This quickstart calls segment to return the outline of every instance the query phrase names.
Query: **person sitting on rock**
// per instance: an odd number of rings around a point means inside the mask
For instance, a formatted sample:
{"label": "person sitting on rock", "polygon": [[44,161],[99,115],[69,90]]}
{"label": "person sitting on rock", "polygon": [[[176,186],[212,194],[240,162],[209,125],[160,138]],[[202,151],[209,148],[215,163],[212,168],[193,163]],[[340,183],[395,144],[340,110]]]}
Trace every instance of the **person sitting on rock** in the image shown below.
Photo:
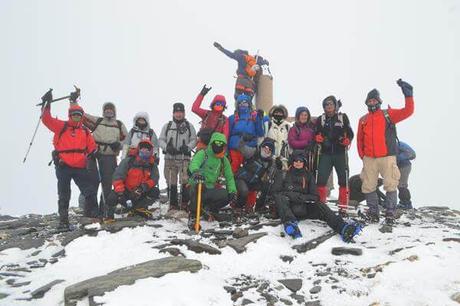
{"label": "person sitting on rock", "polygon": [[[137,214],[150,219],[152,215],[148,208],[159,196],[159,190],[157,186],[159,177],[159,172],[153,155],[154,149],[152,144],[148,138],[140,141],[136,151],[131,150],[129,156],[122,160],[120,164],[115,171],[113,178],[113,190],[110,194],[107,200],[107,204],[108,210],[104,221],[108,223],[113,222],[115,208],[118,203],[131,209],[130,214],[133,215]],[[131,202],[132,207],[129,207]]]}
{"label": "person sitting on rock", "polygon": [[[279,171],[280,173],[282,168],[282,163],[280,159],[273,159],[273,155],[275,150],[275,144],[273,139],[265,138],[259,146],[259,149],[253,157],[245,161],[244,165],[239,169],[235,177],[238,194],[238,197],[235,209],[237,211],[244,210],[247,212],[253,212],[256,202],[257,191],[267,191],[271,180],[273,180],[273,176]],[[258,209],[264,208],[265,203],[259,202]],[[266,198],[266,195],[260,198]]]}
{"label": "person sitting on rock", "polygon": [[[214,216],[218,211],[229,203],[236,200],[236,188],[233,174],[230,163],[225,155],[226,151],[227,141],[224,134],[216,132],[212,134],[210,142],[207,148],[199,151],[193,156],[189,166],[191,199],[189,209],[189,227],[192,231],[196,222],[197,202],[197,183],[203,183],[201,198],[202,200],[202,209],[205,210],[210,220],[212,220]],[[219,179],[222,175],[225,179],[226,183],[226,189],[220,188]]]}
{"label": "person sitting on rock", "polygon": [[353,237],[360,233],[362,226],[358,223],[353,221],[349,223],[345,222],[341,216],[336,214],[326,205],[320,204],[315,182],[312,175],[306,168],[306,156],[300,153],[296,153],[291,158],[291,166],[284,179],[276,179],[273,186],[273,190],[277,211],[283,223],[286,234],[295,239],[303,236],[298,226],[298,220],[307,219],[318,219],[324,221],[336,232],[342,237],[343,241],[348,242],[352,241]]}

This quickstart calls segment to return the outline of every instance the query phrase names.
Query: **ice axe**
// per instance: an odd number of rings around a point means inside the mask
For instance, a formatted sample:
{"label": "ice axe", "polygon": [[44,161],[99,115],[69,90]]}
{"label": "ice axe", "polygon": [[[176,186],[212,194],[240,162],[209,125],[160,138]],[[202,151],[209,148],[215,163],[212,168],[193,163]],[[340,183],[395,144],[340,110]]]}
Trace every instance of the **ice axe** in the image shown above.
{"label": "ice axe", "polygon": [[[76,102],[76,100],[80,95],[80,88],[79,88],[75,85],[74,84],[75,91],[73,92],[69,95],[54,99],[53,99],[48,103],[53,103],[59,101],[67,99],[72,99],[72,102]],[[47,102],[45,101],[35,105],[37,106],[41,106],[43,107]],[[51,88],[42,98],[42,101],[52,90]]]}
{"label": "ice axe", "polygon": [[201,203],[202,197],[201,199],[202,191],[202,181],[199,181],[197,187],[197,202],[195,228],[195,232],[198,234],[200,230],[200,225]]}

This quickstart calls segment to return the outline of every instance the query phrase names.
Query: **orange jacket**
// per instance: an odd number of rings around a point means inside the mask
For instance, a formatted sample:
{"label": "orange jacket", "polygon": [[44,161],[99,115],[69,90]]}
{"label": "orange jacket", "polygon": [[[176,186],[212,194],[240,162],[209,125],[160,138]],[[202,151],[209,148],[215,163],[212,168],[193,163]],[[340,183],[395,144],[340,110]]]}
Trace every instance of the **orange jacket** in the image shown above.
{"label": "orange jacket", "polygon": [[127,191],[125,190],[132,191],[136,189],[143,184],[147,185],[149,189],[153,188],[158,182],[159,174],[157,165],[154,162],[154,156],[148,162],[144,162],[137,154],[134,156],[129,156],[122,161],[115,171],[112,184],[116,193]]}
{"label": "orange jacket", "polygon": [[[361,159],[365,156],[375,158],[393,155],[398,155],[395,149],[396,139],[395,135],[390,135],[392,134],[388,126],[383,110],[379,109],[379,110],[367,114],[360,118],[358,126],[357,141],[358,152]],[[389,108],[387,111],[390,119],[393,124],[396,124],[412,115],[414,111],[414,102],[413,97],[407,97],[405,100],[405,107],[401,109],[393,109]]]}
{"label": "orange jacket", "polygon": [[[96,144],[93,137],[89,131],[89,130],[83,127],[81,122],[75,122],[70,119],[67,121],[60,120],[51,116],[49,105],[43,110],[42,121],[46,127],[54,133],[53,143],[55,150],[59,152],[59,159],[70,167],[77,168],[85,168],[87,164],[87,154],[88,154],[96,150]],[[78,108],[82,110],[80,106],[73,106],[70,108]]]}

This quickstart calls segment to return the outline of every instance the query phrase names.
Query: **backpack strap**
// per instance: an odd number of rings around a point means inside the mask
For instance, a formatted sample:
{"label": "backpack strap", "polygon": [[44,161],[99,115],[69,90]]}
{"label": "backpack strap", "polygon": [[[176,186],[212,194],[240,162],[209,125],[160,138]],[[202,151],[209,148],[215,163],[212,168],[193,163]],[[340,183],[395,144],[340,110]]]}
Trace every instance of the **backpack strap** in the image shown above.
{"label": "backpack strap", "polygon": [[103,119],[103,117],[99,117],[96,121],[94,126],[91,130],[91,132],[94,132],[101,123]]}
{"label": "backpack strap", "polygon": [[392,122],[387,109],[383,109],[385,110],[382,110],[386,121],[387,123],[388,128],[389,128],[394,130],[394,134],[398,144],[399,146],[399,137],[398,139],[396,125]]}

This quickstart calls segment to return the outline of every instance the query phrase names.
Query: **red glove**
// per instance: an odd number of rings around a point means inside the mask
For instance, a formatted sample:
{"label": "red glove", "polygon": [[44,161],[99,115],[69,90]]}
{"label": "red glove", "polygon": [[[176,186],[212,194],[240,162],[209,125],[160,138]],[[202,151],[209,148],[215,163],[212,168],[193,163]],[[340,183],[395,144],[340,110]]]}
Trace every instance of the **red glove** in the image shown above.
{"label": "red glove", "polygon": [[351,140],[347,137],[343,137],[345,138],[342,138],[341,144],[346,147],[347,146],[349,146],[351,142]]}
{"label": "red glove", "polygon": [[320,134],[317,134],[315,137],[315,141],[318,143],[322,143],[324,141],[324,137]]}

